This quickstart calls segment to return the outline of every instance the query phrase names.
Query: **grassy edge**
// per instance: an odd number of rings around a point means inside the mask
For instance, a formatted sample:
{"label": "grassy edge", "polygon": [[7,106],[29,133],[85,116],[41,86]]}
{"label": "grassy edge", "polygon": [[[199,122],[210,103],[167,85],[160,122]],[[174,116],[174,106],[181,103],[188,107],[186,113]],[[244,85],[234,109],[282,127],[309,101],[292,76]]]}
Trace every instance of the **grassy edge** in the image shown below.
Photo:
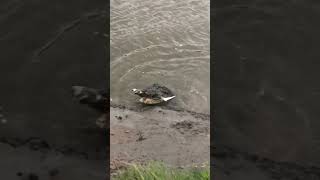
{"label": "grassy edge", "polygon": [[161,162],[153,161],[152,161],[145,165],[134,164],[130,164],[126,169],[120,170],[117,174],[112,177],[112,180],[168,180],[209,180],[210,178],[210,169],[208,165],[204,164],[200,167],[195,166],[191,168],[181,169],[176,168],[172,168],[168,166]]}

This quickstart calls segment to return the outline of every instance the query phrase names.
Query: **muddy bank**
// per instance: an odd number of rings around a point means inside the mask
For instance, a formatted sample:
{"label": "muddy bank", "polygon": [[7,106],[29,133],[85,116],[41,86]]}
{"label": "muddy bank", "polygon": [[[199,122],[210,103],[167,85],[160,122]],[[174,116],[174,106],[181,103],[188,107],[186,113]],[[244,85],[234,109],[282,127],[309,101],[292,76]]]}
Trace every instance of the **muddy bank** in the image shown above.
{"label": "muddy bank", "polygon": [[95,124],[95,120],[100,116],[98,112],[74,102],[71,96],[71,86],[79,84],[97,88],[104,88],[108,84],[106,70],[107,57],[105,45],[106,41],[106,1],[102,0],[58,1],[26,1],[5,0],[0,3],[0,59],[0,80],[1,84],[0,103],[1,108],[0,143],[1,175],[2,179],[18,179],[17,172],[31,172],[38,175],[39,179],[49,179],[48,170],[55,169],[59,171],[57,178],[63,179],[67,177],[71,179],[101,179],[105,178],[106,150],[107,140],[105,131],[101,131]]}
{"label": "muddy bank", "polygon": [[128,109],[123,106],[116,105],[112,105],[110,112],[110,149],[111,167],[113,171],[129,162],[143,163],[152,160],[164,161],[166,163],[172,166],[185,167],[189,167],[195,164],[200,164],[205,162],[209,163],[209,159],[210,127],[210,118],[208,114],[207,116],[195,115],[198,113],[192,113],[184,111],[177,111],[156,106],[152,107],[148,107],[139,111],[132,109]]}

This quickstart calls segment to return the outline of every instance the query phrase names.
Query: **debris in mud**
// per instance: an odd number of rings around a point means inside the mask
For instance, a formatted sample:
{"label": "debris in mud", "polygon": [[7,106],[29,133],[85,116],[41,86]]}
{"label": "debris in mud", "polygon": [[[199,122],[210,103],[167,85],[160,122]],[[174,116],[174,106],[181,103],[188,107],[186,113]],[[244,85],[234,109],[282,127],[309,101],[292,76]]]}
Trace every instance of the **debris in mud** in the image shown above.
{"label": "debris in mud", "polygon": [[144,134],[140,131],[137,133],[138,137],[137,141],[142,141],[146,139],[143,135]]}
{"label": "debris in mud", "polygon": [[178,122],[172,125],[173,128],[180,129],[192,129],[193,127],[193,122],[189,121],[181,121],[183,122]]}
{"label": "debris in mud", "polygon": [[199,113],[187,110],[185,111],[189,113],[196,118],[206,120],[210,120],[210,115],[209,114]]}
{"label": "debris in mud", "polygon": [[164,116],[165,112],[161,110],[160,110],[158,112],[163,114]]}
{"label": "debris in mud", "polygon": [[122,109],[130,109],[130,108],[123,105],[110,103],[110,107]]}
{"label": "debris in mud", "polygon": [[118,120],[122,120],[122,117],[120,116],[115,116]]}
{"label": "debris in mud", "polygon": [[207,134],[209,132],[209,128],[211,127],[206,126],[202,126],[202,125],[196,122],[188,121],[181,121],[183,122],[178,122],[174,124],[171,125],[171,127],[177,130],[182,134],[184,134],[188,132],[192,134],[203,134],[201,133]]}

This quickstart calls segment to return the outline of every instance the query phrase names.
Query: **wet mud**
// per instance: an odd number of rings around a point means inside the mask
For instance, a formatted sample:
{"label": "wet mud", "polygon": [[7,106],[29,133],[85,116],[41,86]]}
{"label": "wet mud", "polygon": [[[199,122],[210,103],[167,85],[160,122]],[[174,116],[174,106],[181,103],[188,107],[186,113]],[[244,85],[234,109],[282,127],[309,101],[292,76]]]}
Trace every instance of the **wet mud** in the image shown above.
{"label": "wet mud", "polygon": [[110,110],[110,145],[111,171],[113,173],[130,163],[146,163],[153,160],[162,161],[171,166],[184,168],[191,167],[194,165],[201,165],[204,163],[209,163],[210,151],[209,147],[210,143],[210,116],[195,116],[196,113],[193,114],[186,111],[177,111],[170,109],[165,109],[161,107],[154,106],[147,109],[138,111],[133,109],[124,108],[113,104]]}

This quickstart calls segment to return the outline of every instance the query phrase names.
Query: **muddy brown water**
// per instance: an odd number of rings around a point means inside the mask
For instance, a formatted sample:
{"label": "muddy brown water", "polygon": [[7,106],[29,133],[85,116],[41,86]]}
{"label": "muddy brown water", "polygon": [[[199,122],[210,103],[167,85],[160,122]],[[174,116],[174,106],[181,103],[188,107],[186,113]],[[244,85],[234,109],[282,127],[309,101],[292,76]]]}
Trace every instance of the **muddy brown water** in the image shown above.
{"label": "muddy brown water", "polygon": [[210,64],[209,49],[210,47],[209,0],[162,0],[158,1],[136,0],[124,1],[126,0],[111,0],[110,32],[111,56],[110,68],[111,80],[111,94],[112,102],[134,107],[138,98],[129,91],[133,88],[143,88],[155,82],[165,85],[173,91],[177,96],[170,105],[193,111],[205,113],[209,113],[210,105],[210,80],[209,76],[210,72]]}

